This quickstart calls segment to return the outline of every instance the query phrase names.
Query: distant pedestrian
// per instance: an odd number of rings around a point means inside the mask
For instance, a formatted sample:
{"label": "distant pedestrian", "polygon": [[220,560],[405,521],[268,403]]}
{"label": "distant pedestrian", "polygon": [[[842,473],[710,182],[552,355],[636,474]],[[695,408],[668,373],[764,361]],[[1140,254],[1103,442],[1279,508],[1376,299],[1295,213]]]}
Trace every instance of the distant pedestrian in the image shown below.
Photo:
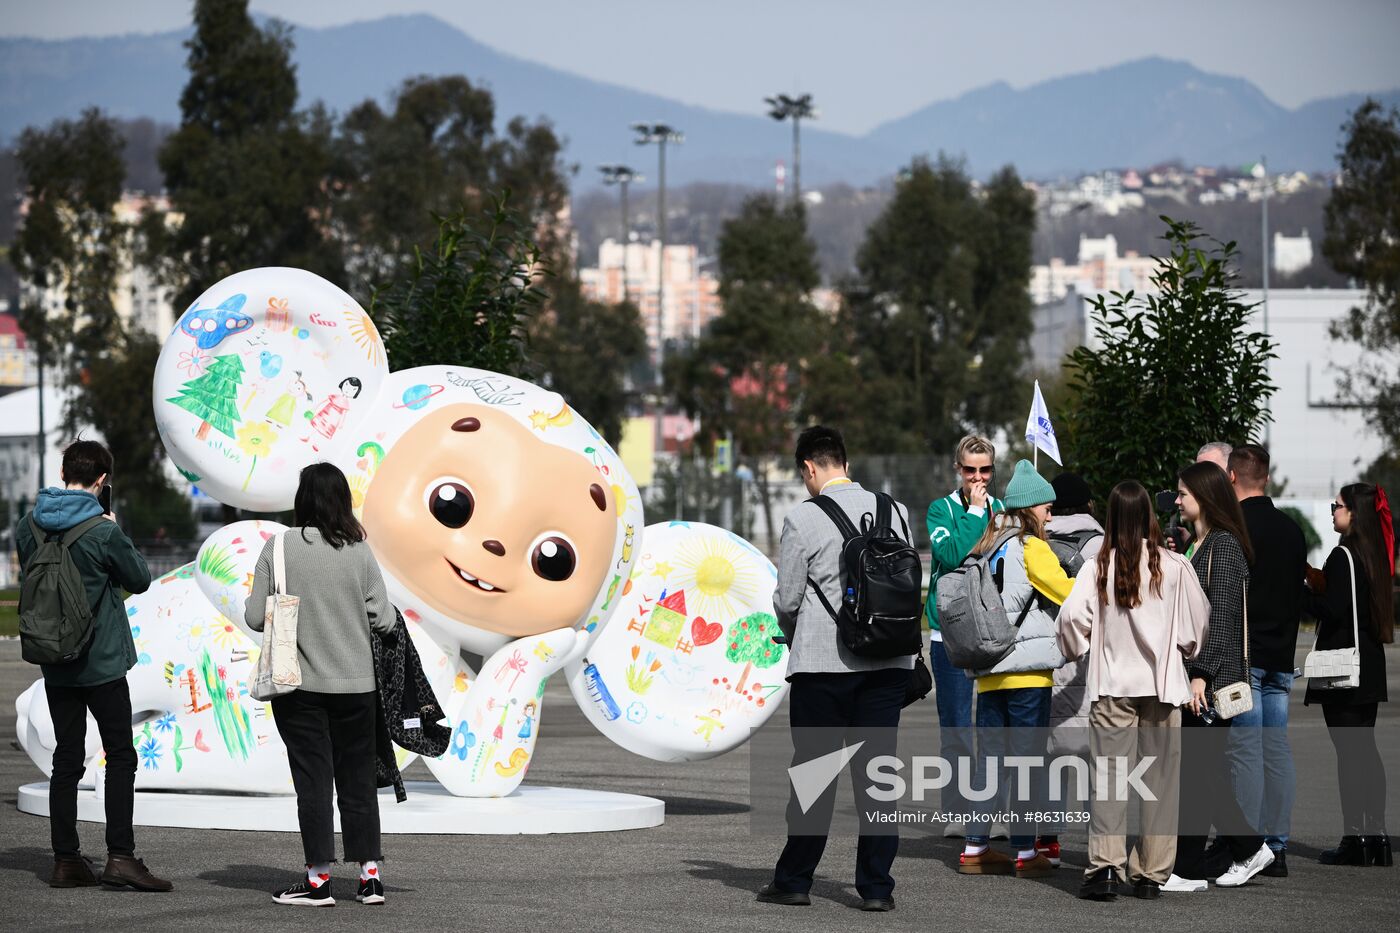
{"label": "distant pedestrian", "polygon": [[[62,541],[81,578],[83,592],[92,613],[92,636],[86,651],[74,661],[42,666],[44,688],[56,739],[49,790],[50,824],[55,863],[49,885],[61,888],[102,884],[129,887],[141,891],[172,891],[172,883],[154,876],[134,853],[133,808],[137,757],[132,738],[132,706],[126,674],[137,662],[137,653],[120,592],[143,593],[151,586],[148,564],[98,499],[114,468],[112,455],[100,442],[79,440],[64,449],[61,470],[64,488],[52,487],[39,491],[33,511],[16,526],[16,547],[24,575],[31,573],[30,560],[46,541]],[[100,879],[81,852],[77,824],[78,784],[85,770],[87,719],[89,712],[95,718],[106,760],[104,796],[108,858]]]}
{"label": "distant pedestrian", "polygon": [[1325,587],[1306,596],[1306,609],[1317,621],[1316,650],[1359,648],[1359,686],[1327,690],[1310,683],[1305,696],[1306,705],[1320,704],[1337,756],[1337,778],[1341,801],[1344,835],[1337,847],[1324,851],[1318,861],[1328,865],[1365,865],[1389,867],[1393,864],[1392,846],[1386,831],[1387,774],[1376,744],[1376,724],[1379,704],[1388,700],[1384,645],[1394,642],[1393,578],[1395,552],[1390,510],[1383,488],[1365,483],[1344,485],[1332,506],[1333,526],[1341,538],[1323,566]]}
{"label": "distant pedestrian", "polygon": [[1230,864],[1215,880],[1220,887],[1239,887],[1273,861],[1272,852],[1242,812],[1232,787],[1227,752],[1228,731],[1233,723],[1215,708],[1213,692],[1229,685],[1248,682],[1245,630],[1245,596],[1252,554],[1244,518],[1225,471],[1213,463],[1197,462],[1179,474],[1178,503],[1184,518],[1195,526],[1196,541],[1188,555],[1210,601],[1210,621],[1202,649],[1187,667],[1191,678],[1191,699],[1182,718],[1183,729],[1195,734],[1183,735],[1180,830],[1174,875],[1162,889],[1177,892],[1204,891],[1211,872],[1205,858],[1206,841],[1212,824],[1228,849]]}
{"label": "distant pedestrian", "polygon": [[1308,549],[1301,529],[1290,516],[1277,508],[1267,493],[1270,476],[1270,454],[1260,445],[1248,444],[1234,448],[1229,458],[1229,472],[1246,524],[1253,555],[1248,590],[1250,665],[1253,709],[1234,717],[1230,747],[1235,789],[1245,816],[1264,836],[1275,858],[1261,873],[1270,877],[1287,877],[1286,851],[1295,791],[1295,770],[1288,737],[1289,699],[1294,677],[1296,644],[1303,602],[1303,585]]}
{"label": "distant pedestrian", "polygon": [[1093,758],[1131,769],[1140,761],[1153,759],[1143,778],[1154,799],[1142,799],[1139,832],[1131,853],[1127,851],[1128,802],[1115,799],[1096,799],[1091,808],[1088,865],[1079,896],[1099,900],[1115,898],[1120,884],[1132,884],[1135,897],[1156,898],[1171,876],[1176,854],[1175,828],[1180,760],[1180,706],[1191,698],[1185,663],[1198,653],[1210,614],[1207,599],[1187,559],[1166,550],[1147,489],[1133,480],[1114,487],[1108,499],[1107,524],[1108,544],[1079,575],[1057,618],[1059,643],[1063,655],[1086,658]]}
{"label": "distant pedestrian", "polygon": [[[298,801],[298,813],[307,876],[272,896],[281,905],[334,906],[330,873],[335,857],[333,798],[338,802],[346,860],[361,864],[357,900],[368,905],[385,903],[379,863],[382,859],[376,780],[376,682],[370,632],[388,633],[395,627],[395,615],[389,603],[382,574],[353,511],[348,483],[339,469],[325,462],[304,467],[294,501],[296,527],[283,533],[287,593],[300,598],[297,626],[297,652],[302,674],[302,687],[272,700],[273,717],[285,746]],[[246,605],[245,622],[254,631],[263,631],[266,599],[273,588],[275,538],[267,540],[256,564],[252,589]]]}
{"label": "distant pedestrian", "polygon": [[[925,613],[930,631],[930,658],[940,730],[940,755],[950,761],[973,757],[972,721],[974,696],[973,684],[964,671],[950,663],[941,636],[936,599],[937,584],[939,577],[961,565],[985,531],[991,515],[1005,508],[993,494],[995,446],[983,436],[969,435],[962,438],[955,449],[953,467],[959,484],[949,495],[931,502],[925,516],[931,551],[931,565]],[[950,788],[943,791],[945,813],[967,812],[967,805]],[[966,831],[965,824],[950,819],[943,832],[946,837],[962,837]]]}
{"label": "distant pedestrian", "polygon": [[[892,865],[898,849],[897,821],[880,822],[896,813],[894,802],[875,801],[868,793],[867,765],[876,756],[895,754],[897,730],[915,655],[879,659],[855,655],[847,649],[826,606],[842,605],[841,530],[815,501],[799,503],[786,517],[781,536],[774,607],[779,626],[791,649],[788,667],[790,720],[794,743],[794,766],[840,750],[850,730],[857,730],[850,770],[860,823],[855,880],[863,911],[886,911],[894,909]],[[809,905],[814,873],[825,849],[837,785],[833,780],[816,802],[803,809],[794,790],[787,809],[789,834],[770,883],[757,894],[760,902],[798,906]],[[795,464],[809,495],[829,497],[857,527],[879,511],[879,497],[848,478],[845,443],[837,430],[819,426],[803,430],[796,443]],[[885,496],[895,534],[908,543],[907,511]]]}
{"label": "distant pedestrian", "polygon": [[[990,555],[990,569],[1002,579],[1001,598],[1008,617],[1018,623],[1013,649],[989,669],[972,671],[977,692],[978,776],[973,787],[985,787],[992,777],[981,772],[988,759],[1000,764],[1009,756],[1043,756],[1047,740],[1054,671],[1065,662],[1056,643],[1055,613],[1073,585],[1044,536],[1055,494],[1052,485],[1041,477],[1030,461],[1020,460],[1006,489],[1004,512],[996,514],[972,552]],[[1045,808],[1045,769],[1035,769],[1031,782],[1032,800],[1016,800],[1016,808],[1024,814],[1011,826],[1010,841],[1016,852],[1014,859],[989,847],[990,833],[986,823],[967,833],[958,869],[961,874],[1014,874],[1020,877],[1042,877],[1055,869],[1046,853],[1039,853],[1036,844],[1037,822],[1026,815]],[[997,783],[1003,787],[1014,782],[1014,770],[1004,766]],[[989,820],[998,798],[994,797],[983,806]]]}

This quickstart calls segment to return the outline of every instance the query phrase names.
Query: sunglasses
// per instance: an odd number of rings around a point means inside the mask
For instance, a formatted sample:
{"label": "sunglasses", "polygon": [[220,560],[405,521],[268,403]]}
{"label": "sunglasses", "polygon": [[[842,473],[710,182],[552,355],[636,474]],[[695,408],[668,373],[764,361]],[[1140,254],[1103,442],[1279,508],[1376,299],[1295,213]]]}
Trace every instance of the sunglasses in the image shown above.
{"label": "sunglasses", "polygon": [[960,466],[961,472],[967,476],[973,476],[978,475],[991,476],[994,471],[994,466],[988,466],[976,467],[968,466]]}
{"label": "sunglasses", "polygon": [[1333,502],[1330,505],[1331,512],[1334,514],[1339,509],[1347,508],[1343,503]]}

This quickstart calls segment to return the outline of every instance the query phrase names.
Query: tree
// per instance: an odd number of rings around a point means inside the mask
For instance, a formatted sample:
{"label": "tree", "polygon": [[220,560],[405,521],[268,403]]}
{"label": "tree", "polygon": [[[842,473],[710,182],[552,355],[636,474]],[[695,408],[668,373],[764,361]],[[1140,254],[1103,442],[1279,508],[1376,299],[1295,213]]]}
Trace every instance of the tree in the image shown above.
{"label": "tree", "polygon": [[720,437],[732,434],[736,461],[751,465],[770,536],[770,550],[774,548],[770,479],[771,460],[788,453],[803,409],[804,376],[810,356],[815,352],[824,322],[808,296],[819,283],[814,246],[808,237],[802,205],[780,205],[769,195],[748,199],[738,216],[725,223],[719,244],[720,294],[725,311],[691,349],[667,361],[666,380],[685,411],[701,419],[700,439],[707,447]]}
{"label": "tree", "polygon": [[[42,361],[58,365],[66,381],[77,383],[77,375],[114,344],[121,329],[113,300],[116,275],[126,243],[127,229],[115,219],[114,208],[120,198],[125,175],[121,137],[114,122],[95,109],[88,109],[77,121],[57,120],[47,130],[25,129],[18,145],[18,160],[24,181],[25,213],[9,256],[27,289],[19,310],[20,324]],[[53,293],[62,297],[61,311],[44,306],[44,300]]]}
{"label": "tree", "polygon": [[546,256],[558,256],[557,219],[567,204],[566,172],[559,160],[562,145],[547,123],[531,124],[517,116],[498,134],[495,125],[495,105],[491,93],[460,76],[424,77],[408,79],[396,93],[392,110],[387,112],[374,100],[366,100],[346,114],[336,134],[333,174],[334,227],[344,246],[354,284],[368,294],[370,287],[398,275],[413,259],[415,247],[428,245],[437,233],[434,215],[475,214],[489,207],[489,192],[510,189],[517,212],[526,218]]}
{"label": "tree", "polygon": [[783,646],[773,643],[771,635],[779,629],[774,616],[758,611],[733,622],[727,632],[726,659],[734,663],[743,663],[745,667],[735,687],[735,693],[741,696],[753,667],[764,669],[775,665],[782,658]]}
{"label": "tree", "polygon": [[941,157],[936,164],[919,158],[902,175],[893,198],[869,230],[857,257],[857,277],[844,286],[844,303],[819,368],[809,402],[813,416],[848,426],[848,445],[870,451],[905,453],[950,450],[957,438],[971,428],[990,431],[1013,421],[1025,397],[1023,365],[1030,326],[1029,275],[1034,213],[1033,198],[1011,168],[1001,170],[978,192],[960,164]]}
{"label": "tree", "polygon": [[581,412],[615,448],[620,443],[623,423],[634,391],[630,375],[646,358],[646,338],[638,310],[632,303],[606,304],[584,299],[577,282],[571,278],[556,282],[547,311],[534,318],[529,345],[531,367],[541,383],[564,396],[574,408]]}
{"label": "tree", "polygon": [[235,426],[241,419],[236,405],[237,391],[241,384],[244,368],[241,358],[236,354],[226,354],[214,358],[202,374],[186,382],[179,395],[166,400],[200,418],[201,423],[196,435],[197,439],[204,440],[212,428],[233,439]]}
{"label": "tree", "polygon": [[1325,211],[1326,236],[1321,251],[1335,270],[1364,284],[1368,292],[1366,305],[1352,309],[1346,319],[1333,327],[1333,338],[1355,341],[1371,352],[1342,380],[1344,393],[1367,402],[1368,417],[1383,435],[1391,452],[1400,449],[1400,373],[1395,352],[1400,348],[1400,109],[1387,110],[1370,98],[1353,115],[1344,128],[1346,136],[1339,157],[1342,179],[1334,189]]}
{"label": "tree", "polygon": [[528,324],[548,295],[537,283],[548,271],[523,219],[508,208],[508,191],[479,216],[462,212],[438,219],[437,243],[431,250],[414,249],[414,259],[398,278],[373,294],[369,310],[384,340],[392,370],[444,363],[481,368],[515,376],[528,376],[526,349]]}
{"label": "tree", "polygon": [[1163,217],[1170,254],[1160,260],[1152,279],[1157,295],[1112,293],[1093,300],[1094,348],[1080,347],[1070,355],[1071,403],[1065,414],[1074,464],[1100,497],[1121,480],[1136,479],[1151,489],[1174,488],[1178,471],[1192,461],[1203,439],[1224,438],[1236,444],[1254,441],[1268,417],[1267,402],[1275,387],[1266,373],[1275,346],[1265,334],[1250,330],[1251,308],[1232,285],[1235,244],[1208,240],[1195,224]]}
{"label": "tree", "polygon": [[184,308],[213,283],[237,271],[262,266],[296,266],[338,280],[343,269],[336,250],[323,233],[328,188],[330,121],[322,112],[300,113],[296,110],[297,88],[288,30],[275,22],[261,29],[248,16],[247,0],[197,0],[194,6],[194,35],[187,41],[189,78],[181,97],[181,125],[160,148],[159,160],[173,211],[180,223],[166,225],[164,217],[149,215],[143,222],[150,264],[159,267],[175,289],[175,306]]}

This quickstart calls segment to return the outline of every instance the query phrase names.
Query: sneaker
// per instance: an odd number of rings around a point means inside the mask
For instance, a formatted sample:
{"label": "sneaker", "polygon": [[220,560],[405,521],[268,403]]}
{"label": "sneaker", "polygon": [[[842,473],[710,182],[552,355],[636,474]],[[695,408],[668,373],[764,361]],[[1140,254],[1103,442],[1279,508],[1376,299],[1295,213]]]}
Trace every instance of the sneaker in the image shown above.
{"label": "sneaker", "polygon": [[1224,887],[1238,887],[1244,884],[1274,861],[1275,856],[1266,844],[1261,846],[1259,850],[1247,860],[1240,862],[1235,862],[1230,869],[1216,879],[1217,886]]}
{"label": "sneaker", "polygon": [[1055,867],[1061,866],[1061,847],[1058,841],[1043,843],[1037,840],[1037,852],[1041,855],[1047,858],[1050,864]]}
{"label": "sneaker", "polygon": [[1053,874],[1055,867],[1045,855],[1038,853],[1033,858],[1027,859],[1017,857],[1015,861],[1015,873],[1018,878],[1028,878],[1043,877]]}
{"label": "sneaker", "polygon": [[1203,879],[1184,879],[1173,873],[1165,884],[1161,885],[1161,891],[1168,893],[1198,893],[1208,891],[1209,883]]}
{"label": "sneaker", "polygon": [[359,903],[367,905],[381,905],[385,903],[384,889],[381,880],[378,877],[360,880],[356,898]]}
{"label": "sneaker", "polygon": [[972,856],[966,853],[960,854],[958,870],[959,874],[978,875],[1010,875],[1015,873],[1015,861],[1009,856],[989,847],[980,854]]}
{"label": "sneaker", "polygon": [[1261,871],[1261,875],[1267,877],[1284,878],[1288,877],[1288,873],[1285,850],[1274,850],[1274,861]]}
{"label": "sneaker", "polygon": [[305,877],[304,878],[289,887],[277,892],[272,895],[273,899],[276,903],[283,904],[322,907],[333,907],[336,903],[331,893],[331,881],[327,881],[317,887],[313,888]]}

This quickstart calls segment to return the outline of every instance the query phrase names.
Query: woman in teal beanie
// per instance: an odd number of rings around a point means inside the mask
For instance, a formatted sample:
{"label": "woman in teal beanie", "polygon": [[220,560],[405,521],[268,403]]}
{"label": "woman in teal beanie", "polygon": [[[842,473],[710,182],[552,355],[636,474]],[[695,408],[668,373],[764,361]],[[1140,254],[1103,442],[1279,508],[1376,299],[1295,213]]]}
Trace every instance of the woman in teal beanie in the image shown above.
{"label": "woman in teal beanie", "polygon": [[[1005,729],[1014,744],[1032,746],[1048,730],[1053,671],[1065,663],[1056,640],[1055,615],[1073,585],[1046,540],[1045,527],[1055,495],[1052,485],[1040,476],[1030,461],[1019,460],[1004,495],[1005,512],[996,514],[972,553],[991,554],[991,569],[1001,577],[1001,597],[1009,618],[1020,621],[1015,644],[1007,655],[989,669],[973,671],[978,695],[976,725],[984,742],[997,742]],[[1050,873],[1054,867],[1047,852],[1039,852],[1033,823],[1014,824],[1011,842],[1017,851],[1014,859],[989,848],[985,829],[968,833],[958,872],[965,874],[1015,874],[1019,877],[1038,877]],[[1030,747],[988,750],[997,757],[1041,753]],[[1007,769],[998,782],[1003,789],[1015,776]],[[973,786],[986,787],[980,774]]]}

